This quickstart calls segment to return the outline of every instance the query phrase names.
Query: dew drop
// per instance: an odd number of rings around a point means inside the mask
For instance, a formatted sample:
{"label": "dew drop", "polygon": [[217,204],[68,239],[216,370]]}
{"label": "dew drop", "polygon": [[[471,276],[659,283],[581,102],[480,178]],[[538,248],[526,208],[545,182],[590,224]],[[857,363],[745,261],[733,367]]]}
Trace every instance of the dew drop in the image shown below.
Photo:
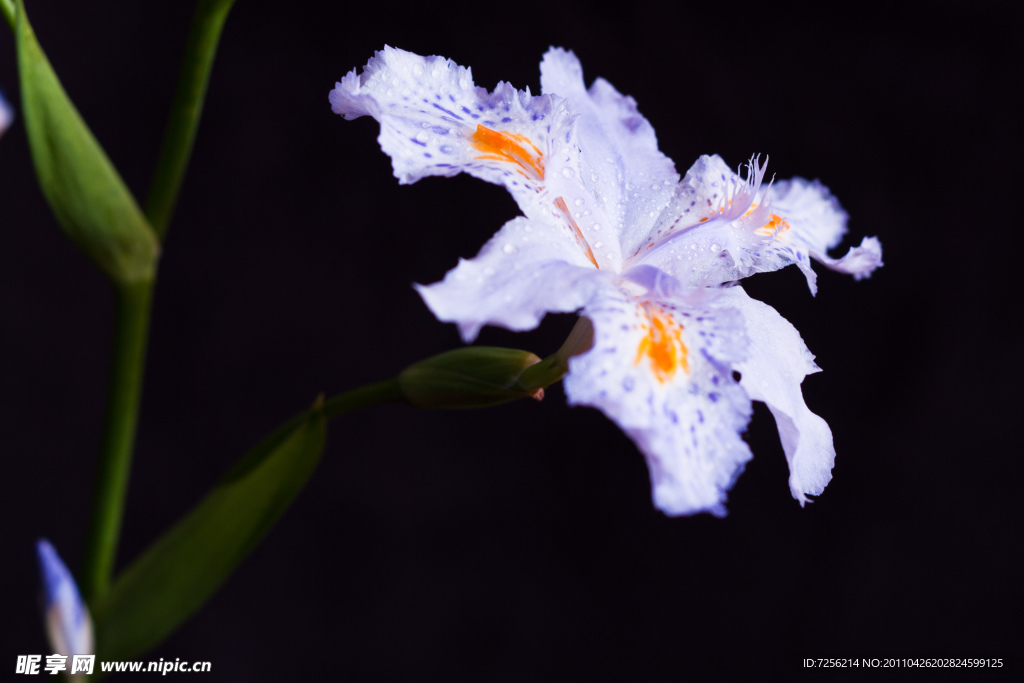
{"label": "dew drop", "polygon": [[420,131],[415,137],[417,141],[422,143],[426,143],[429,139],[429,135],[425,132]]}
{"label": "dew drop", "polygon": [[583,205],[584,204],[584,200],[580,198],[577,198],[574,202],[575,206],[579,207]]}
{"label": "dew drop", "polygon": [[413,68],[413,75],[417,77],[422,77],[423,73],[424,73],[423,68],[419,65],[415,65]]}
{"label": "dew drop", "polygon": [[594,231],[598,231],[601,229],[601,225],[599,223],[595,223],[592,228]]}
{"label": "dew drop", "polygon": [[518,249],[515,245],[510,242],[508,242],[502,247],[502,251],[506,254],[511,255],[517,253]]}
{"label": "dew drop", "polygon": [[599,241],[594,244],[594,248],[597,249],[601,248],[604,245],[602,241]]}
{"label": "dew drop", "polygon": [[710,250],[714,253],[718,253],[719,252],[721,248],[719,247],[721,246],[716,243],[712,243],[710,246]]}
{"label": "dew drop", "polygon": [[567,178],[574,178],[575,174],[574,170],[568,167],[562,169],[562,175]]}
{"label": "dew drop", "polygon": [[468,89],[469,85],[468,84],[468,80],[465,78],[460,78],[459,81],[459,87],[463,90],[464,90]]}

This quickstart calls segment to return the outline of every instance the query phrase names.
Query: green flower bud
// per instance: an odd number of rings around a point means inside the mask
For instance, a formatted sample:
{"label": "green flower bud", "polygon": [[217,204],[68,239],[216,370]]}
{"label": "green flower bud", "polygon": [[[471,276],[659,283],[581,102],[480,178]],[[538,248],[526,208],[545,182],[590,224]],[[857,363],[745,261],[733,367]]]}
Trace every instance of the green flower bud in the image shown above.
{"label": "green flower bud", "polygon": [[487,407],[517,399],[530,397],[539,400],[543,397],[543,388],[526,389],[519,383],[524,371],[539,362],[540,358],[532,353],[520,350],[494,347],[466,347],[437,355],[408,367],[397,378],[403,394],[410,404],[417,407],[446,409]]}

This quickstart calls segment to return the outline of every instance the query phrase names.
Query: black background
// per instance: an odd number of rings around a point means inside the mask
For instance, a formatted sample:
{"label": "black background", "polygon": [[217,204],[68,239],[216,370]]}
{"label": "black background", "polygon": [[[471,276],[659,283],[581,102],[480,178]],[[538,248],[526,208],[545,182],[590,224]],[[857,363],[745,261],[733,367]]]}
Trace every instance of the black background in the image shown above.
{"label": "black background", "polygon": [[[551,43],[576,50],[589,81],[600,75],[636,98],[681,173],[702,153],[719,153],[733,167],[757,152],[771,154],[770,173],[821,178],[850,213],[850,240],[879,235],[887,265],[864,282],[819,269],[820,293],[812,299],[795,267],[747,280],[747,289],[795,323],[823,369],[803,383],[808,404],[831,424],[838,454],[833,480],[820,500],[802,510],[789,494],[785,461],[770,413],[757,409],[747,435],[756,456],[729,495],[729,517],[666,518],[652,508],[644,459],[614,425],[593,409],[567,409],[559,386],[543,400],[476,412],[419,412],[399,405],[374,408],[332,424],[323,462],[291,510],[221,591],[151,658],[212,661],[212,680],[587,680],[702,679],[744,672],[752,680],[789,679],[807,657],[1003,657],[1017,672],[1024,634],[1020,560],[1019,325],[1019,121],[1010,105],[1020,79],[1009,19],[985,4],[701,3],[667,11],[644,5],[297,3],[240,0],[227,22],[190,171],[162,257],[138,444],[121,549],[121,567],[194,504],[230,464],[267,432],[315,398],[392,375],[410,362],[460,345],[454,326],[437,323],[409,285],[436,281],[518,212],[504,190],[465,176],[398,186],[370,118],[347,123],[330,112],[326,95],[338,78],[386,44],[471,65],[478,86],[504,80],[539,91],[538,62]],[[4,663],[45,649],[35,603],[34,539],[48,536],[73,568],[80,563],[105,401],[112,313],[110,288],[61,233],[36,188],[20,120],[0,141],[0,433],[4,466],[2,503]],[[69,93],[137,196],[148,188],[191,14],[191,3],[29,3],[37,34]],[[552,352],[572,325],[571,316],[551,316],[532,334],[486,329],[479,342]],[[0,30],[0,85],[18,102],[13,40]],[[942,672],[951,678],[996,679],[997,673]]]}

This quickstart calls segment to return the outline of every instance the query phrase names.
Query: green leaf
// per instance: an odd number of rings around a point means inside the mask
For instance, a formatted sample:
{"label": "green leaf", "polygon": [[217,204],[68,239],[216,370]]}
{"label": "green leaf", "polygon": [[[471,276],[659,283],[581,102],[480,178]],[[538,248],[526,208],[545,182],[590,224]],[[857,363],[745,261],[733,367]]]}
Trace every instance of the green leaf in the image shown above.
{"label": "green leaf", "polygon": [[210,76],[221,32],[234,0],[198,0],[194,14],[176,93],[154,180],[146,201],[146,215],[160,239],[164,238],[183,180],[195,138]]}
{"label": "green leaf", "polygon": [[153,279],[159,250],[157,238],[123,181],[69,99],[36,39],[25,12],[23,1],[18,0],[16,18],[17,51],[25,125],[40,186],[60,224],[75,243],[115,281],[123,283],[141,282]]}
{"label": "green leaf", "polygon": [[135,658],[157,645],[203,605],[255,547],[304,486],[318,462],[324,446],[326,431],[321,402],[311,410],[288,423],[266,438],[236,464],[205,499],[129,566],[117,579],[109,592],[91,607],[97,634],[97,654],[103,659],[123,660]]}

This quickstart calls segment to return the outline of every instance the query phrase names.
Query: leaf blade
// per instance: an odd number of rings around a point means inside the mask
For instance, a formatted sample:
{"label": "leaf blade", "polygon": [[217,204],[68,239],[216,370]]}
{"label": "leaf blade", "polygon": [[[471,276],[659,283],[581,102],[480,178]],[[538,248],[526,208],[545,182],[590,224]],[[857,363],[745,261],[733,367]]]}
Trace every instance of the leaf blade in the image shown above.
{"label": "leaf blade", "polygon": [[158,540],[118,577],[110,591],[93,607],[98,653],[104,659],[132,659],[157,645],[203,605],[255,547],[306,484],[320,458],[326,438],[326,422],[319,406],[269,435],[239,462],[245,465],[232,469],[203,501]]}
{"label": "leaf blade", "polygon": [[23,0],[18,0],[16,16],[16,42],[24,119],[32,156],[40,186],[58,221],[72,240],[110,277],[119,283],[134,283],[153,280],[159,249],[157,238],[131,193],[67,95],[37,40],[26,15]]}

